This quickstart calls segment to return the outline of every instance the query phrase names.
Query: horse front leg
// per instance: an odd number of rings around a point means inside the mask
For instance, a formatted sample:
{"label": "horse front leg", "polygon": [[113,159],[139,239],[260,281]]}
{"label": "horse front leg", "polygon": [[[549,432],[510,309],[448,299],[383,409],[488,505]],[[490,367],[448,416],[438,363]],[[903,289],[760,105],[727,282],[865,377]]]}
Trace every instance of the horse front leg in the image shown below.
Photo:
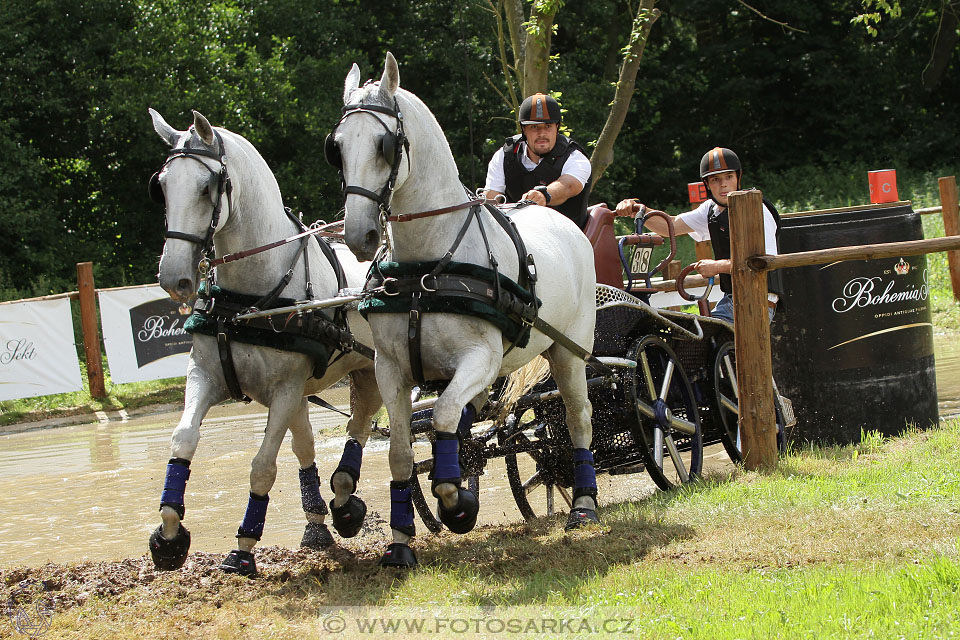
{"label": "horse front leg", "polygon": [[471,492],[461,487],[461,470],[459,458],[459,448],[462,438],[470,438],[470,430],[479,410],[485,402],[487,387],[494,381],[503,353],[492,349],[477,348],[472,350],[459,360],[453,377],[434,407],[434,424],[435,432],[432,492],[438,499],[438,517],[451,531],[461,534],[469,532],[475,526],[479,510],[478,498]]}
{"label": "horse front leg", "polygon": [[591,421],[592,407],[587,391],[585,365],[583,361],[560,345],[554,344],[545,354],[565,406],[567,424],[574,450],[574,501],[565,528],[571,530],[592,522],[600,522],[596,513],[597,505],[597,493],[596,474],[592,452],[589,448],[592,440],[592,425]]}
{"label": "horse front leg", "polygon": [[390,521],[393,539],[380,561],[381,566],[400,568],[414,568],[417,564],[416,556],[408,543],[415,534],[414,514],[410,482],[413,472],[413,454],[410,427],[412,405],[410,397],[411,384],[405,384],[396,363],[378,353],[376,361],[376,375],[382,397],[387,410],[390,424],[390,445],[388,458],[391,472],[390,493],[391,502]]}
{"label": "horse front leg", "polygon": [[277,393],[270,401],[264,439],[251,464],[249,500],[245,514],[237,533],[238,547],[226,557],[220,566],[222,571],[254,577],[257,573],[253,549],[262,536],[269,502],[269,492],[276,481],[277,467],[277,457],[283,438],[297,411],[303,404],[302,387],[298,389],[287,388]]}
{"label": "horse front leg", "polygon": [[186,379],[184,410],[180,420],[171,437],[171,457],[167,464],[163,491],[160,502],[160,512],[162,523],[150,536],[149,545],[151,556],[156,567],[162,570],[176,570],[183,565],[190,547],[190,533],[182,524],[185,513],[184,496],[190,472],[190,464],[198,446],[202,421],[211,407],[227,398],[227,394],[217,382],[201,368],[191,352]]}
{"label": "horse front leg", "polygon": [[340,462],[331,477],[330,485],[335,494],[332,509],[333,524],[339,535],[345,538],[353,537],[360,531],[366,512],[366,504],[357,496],[353,495],[357,488],[362,461],[362,451],[370,434],[372,417],[382,404],[373,367],[367,369],[351,372],[351,416],[346,427],[348,436]]}

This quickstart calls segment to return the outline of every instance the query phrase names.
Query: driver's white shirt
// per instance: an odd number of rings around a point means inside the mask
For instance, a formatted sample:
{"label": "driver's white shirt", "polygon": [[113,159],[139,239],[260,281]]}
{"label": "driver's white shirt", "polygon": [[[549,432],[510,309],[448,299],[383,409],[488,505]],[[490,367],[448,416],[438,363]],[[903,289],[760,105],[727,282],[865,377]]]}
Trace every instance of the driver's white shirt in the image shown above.
{"label": "driver's white shirt", "polygon": [[[583,153],[575,149],[568,157],[561,170],[561,175],[570,175],[580,182],[581,186],[585,186],[590,178],[592,169],[589,161]],[[506,184],[503,166],[504,158],[504,151],[502,146],[493,156],[488,165],[485,185],[484,189],[504,193],[506,189]],[[526,154],[527,144],[522,141],[519,150],[522,166],[528,170],[534,170],[538,165]]]}

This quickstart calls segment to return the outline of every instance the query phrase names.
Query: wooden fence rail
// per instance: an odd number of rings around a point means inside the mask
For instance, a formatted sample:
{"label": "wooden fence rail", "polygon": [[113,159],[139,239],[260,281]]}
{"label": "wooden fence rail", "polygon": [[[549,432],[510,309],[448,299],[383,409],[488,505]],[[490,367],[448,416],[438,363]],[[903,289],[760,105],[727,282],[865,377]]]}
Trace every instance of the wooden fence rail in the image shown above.
{"label": "wooden fence rail", "polygon": [[774,256],[763,254],[764,244],[761,192],[756,190],[732,192],[729,196],[732,271],[735,329],[736,369],[739,387],[739,420],[745,468],[753,470],[774,468],[777,462],[776,421],[773,399],[770,333],[766,312],[767,280],[766,272],[770,270],[844,261],[947,252],[954,295],[960,301],[960,231],[956,180],[953,176],[939,179],[946,236],[942,238],[834,248]]}

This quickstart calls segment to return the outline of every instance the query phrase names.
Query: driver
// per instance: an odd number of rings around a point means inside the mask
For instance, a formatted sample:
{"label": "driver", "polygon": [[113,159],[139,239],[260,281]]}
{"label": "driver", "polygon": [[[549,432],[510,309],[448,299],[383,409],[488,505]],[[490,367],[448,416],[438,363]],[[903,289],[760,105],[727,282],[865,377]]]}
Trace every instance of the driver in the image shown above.
{"label": "driver", "polygon": [[553,97],[540,92],[526,98],[520,106],[518,115],[522,133],[506,139],[505,144],[493,156],[488,165],[484,195],[489,200],[505,194],[506,202],[531,201],[538,205],[549,206],[570,218],[582,229],[586,221],[586,207],[592,170],[590,163],[580,145],[560,133],[561,111],[559,105]]}
{"label": "driver", "polygon": [[[733,323],[732,272],[728,210],[728,194],[740,188],[742,173],[741,164],[736,154],[728,148],[715,147],[706,153],[700,162],[700,176],[710,195],[697,209],[671,217],[676,235],[688,234],[697,242],[710,239],[715,259],[704,259],[695,263],[695,270],[702,276],[707,278],[719,275],[720,285],[723,295],[710,315]],[[778,255],[777,235],[780,223],[779,215],[771,203],[765,199],[763,205],[765,252],[771,255]],[[781,289],[778,272],[768,272],[768,318],[772,321]],[[666,237],[670,234],[666,221],[658,217],[652,217],[645,222],[645,226],[659,235]],[[616,210],[618,215],[631,216],[639,210],[640,205],[636,199],[625,199],[618,204]]]}

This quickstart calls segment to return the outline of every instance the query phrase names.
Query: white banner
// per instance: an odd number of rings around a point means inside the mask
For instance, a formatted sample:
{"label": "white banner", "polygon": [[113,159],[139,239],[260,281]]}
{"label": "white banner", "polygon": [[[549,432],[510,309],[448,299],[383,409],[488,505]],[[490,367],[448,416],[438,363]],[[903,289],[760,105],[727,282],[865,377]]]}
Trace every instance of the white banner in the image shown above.
{"label": "white banner", "polygon": [[83,388],[72,321],[70,299],[64,298],[55,300],[26,302],[0,305],[0,400],[6,400],[77,391]]}
{"label": "white banner", "polygon": [[99,292],[99,299],[103,338],[112,380],[115,384],[185,376],[189,354],[192,344],[192,336],[184,331],[183,326],[192,310],[188,306],[175,303],[157,284],[137,288]]}

